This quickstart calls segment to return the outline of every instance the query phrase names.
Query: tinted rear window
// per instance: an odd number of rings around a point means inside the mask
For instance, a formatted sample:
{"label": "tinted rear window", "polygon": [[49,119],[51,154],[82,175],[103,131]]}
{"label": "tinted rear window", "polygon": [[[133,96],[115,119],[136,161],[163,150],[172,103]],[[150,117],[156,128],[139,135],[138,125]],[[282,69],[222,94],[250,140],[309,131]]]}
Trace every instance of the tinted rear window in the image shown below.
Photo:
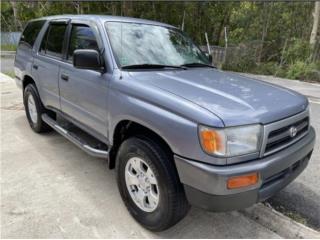
{"label": "tinted rear window", "polygon": [[20,41],[20,43],[25,43],[30,47],[32,48],[37,37],[41,29],[45,22],[45,20],[40,20],[36,21],[33,21],[28,23],[25,29],[22,34]]}
{"label": "tinted rear window", "polygon": [[51,56],[58,57],[58,58],[62,57],[62,50],[64,39],[66,29],[67,25],[63,24],[51,24],[47,30],[47,31],[42,41],[41,45],[40,52]]}

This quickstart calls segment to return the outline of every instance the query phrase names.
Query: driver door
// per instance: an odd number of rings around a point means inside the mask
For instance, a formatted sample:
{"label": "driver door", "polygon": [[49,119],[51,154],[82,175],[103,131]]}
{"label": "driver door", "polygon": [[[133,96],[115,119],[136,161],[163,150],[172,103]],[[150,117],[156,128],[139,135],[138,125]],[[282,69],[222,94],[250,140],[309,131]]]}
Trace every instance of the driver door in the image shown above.
{"label": "driver door", "polygon": [[100,36],[93,27],[87,24],[75,22],[71,22],[69,28],[68,41],[64,63],[61,66],[59,76],[60,98],[62,112],[95,132],[104,136],[107,136],[107,113],[108,107],[107,103],[108,87],[108,75],[97,71],[81,69],[75,68],[72,63],[74,50],[79,49],[93,49],[99,51],[99,44],[102,42],[98,40]]}

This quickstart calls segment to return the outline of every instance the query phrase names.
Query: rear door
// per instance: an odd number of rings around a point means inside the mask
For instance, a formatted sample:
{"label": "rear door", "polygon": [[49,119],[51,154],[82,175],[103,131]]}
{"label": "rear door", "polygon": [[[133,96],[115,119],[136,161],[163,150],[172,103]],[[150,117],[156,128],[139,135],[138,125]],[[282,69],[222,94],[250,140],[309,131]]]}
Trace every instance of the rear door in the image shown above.
{"label": "rear door", "polygon": [[59,73],[62,61],[63,55],[63,51],[65,47],[65,40],[67,32],[68,20],[56,20],[50,22],[44,35],[42,39],[40,47],[38,52],[35,56],[33,66],[33,72],[37,77],[39,83],[38,85],[41,98],[42,101],[45,106],[60,110],[59,87]]}
{"label": "rear door", "polygon": [[107,136],[107,105],[108,83],[108,74],[103,74],[99,71],[78,69],[73,66],[73,52],[77,49],[93,49],[100,52],[103,48],[100,34],[98,29],[94,23],[88,21],[72,20],[72,21],[69,27],[69,43],[66,52],[65,61],[61,67],[59,79],[60,93],[61,107],[62,111],[95,132],[104,136]]}

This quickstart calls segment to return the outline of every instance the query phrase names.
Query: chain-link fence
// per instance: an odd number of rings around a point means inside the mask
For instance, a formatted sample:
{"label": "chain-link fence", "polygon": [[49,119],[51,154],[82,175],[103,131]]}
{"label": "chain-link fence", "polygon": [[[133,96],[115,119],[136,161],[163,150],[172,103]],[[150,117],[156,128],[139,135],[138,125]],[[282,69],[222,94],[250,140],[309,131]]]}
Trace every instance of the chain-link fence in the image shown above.
{"label": "chain-link fence", "polygon": [[1,45],[17,45],[20,38],[21,32],[1,32],[0,37],[1,35]]}
{"label": "chain-link fence", "polygon": [[[261,51],[261,42],[257,41],[247,43],[243,43],[236,46],[232,46],[224,47],[211,45],[210,48],[211,56],[212,54],[213,64],[219,67],[226,66],[244,68],[251,67],[255,65],[260,62],[263,55]],[[207,46],[201,46],[201,48],[204,52],[208,52]]]}
{"label": "chain-link fence", "polygon": [[[242,72],[248,72],[266,75],[273,75],[281,77],[320,82],[320,41],[317,41],[315,46],[311,47],[308,41],[303,41],[295,39],[289,39],[276,46],[273,41],[268,42],[254,41],[240,44],[236,46],[220,47],[222,46],[210,46],[210,51],[213,59],[213,63],[216,67],[228,70]],[[207,46],[201,46],[201,48],[204,52],[208,52]]]}

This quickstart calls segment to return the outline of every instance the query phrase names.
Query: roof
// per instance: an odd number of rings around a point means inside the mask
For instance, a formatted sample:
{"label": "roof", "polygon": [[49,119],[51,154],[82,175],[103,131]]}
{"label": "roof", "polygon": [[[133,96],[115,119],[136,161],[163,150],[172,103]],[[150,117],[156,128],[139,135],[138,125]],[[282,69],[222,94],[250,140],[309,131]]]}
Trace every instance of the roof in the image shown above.
{"label": "roof", "polygon": [[168,24],[150,20],[135,18],[118,16],[102,15],[89,15],[84,14],[80,15],[61,15],[47,16],[39,18],[38,19],[38,20],[42,19],[49,20],[61,19],[66,18],[73,19],[77,19],[86,20],[84,19],[91,20],[109,21],[126,22],[137,23],[144,24],[148,24],[161,26],[170,27],[175,27],[173,26]]}

